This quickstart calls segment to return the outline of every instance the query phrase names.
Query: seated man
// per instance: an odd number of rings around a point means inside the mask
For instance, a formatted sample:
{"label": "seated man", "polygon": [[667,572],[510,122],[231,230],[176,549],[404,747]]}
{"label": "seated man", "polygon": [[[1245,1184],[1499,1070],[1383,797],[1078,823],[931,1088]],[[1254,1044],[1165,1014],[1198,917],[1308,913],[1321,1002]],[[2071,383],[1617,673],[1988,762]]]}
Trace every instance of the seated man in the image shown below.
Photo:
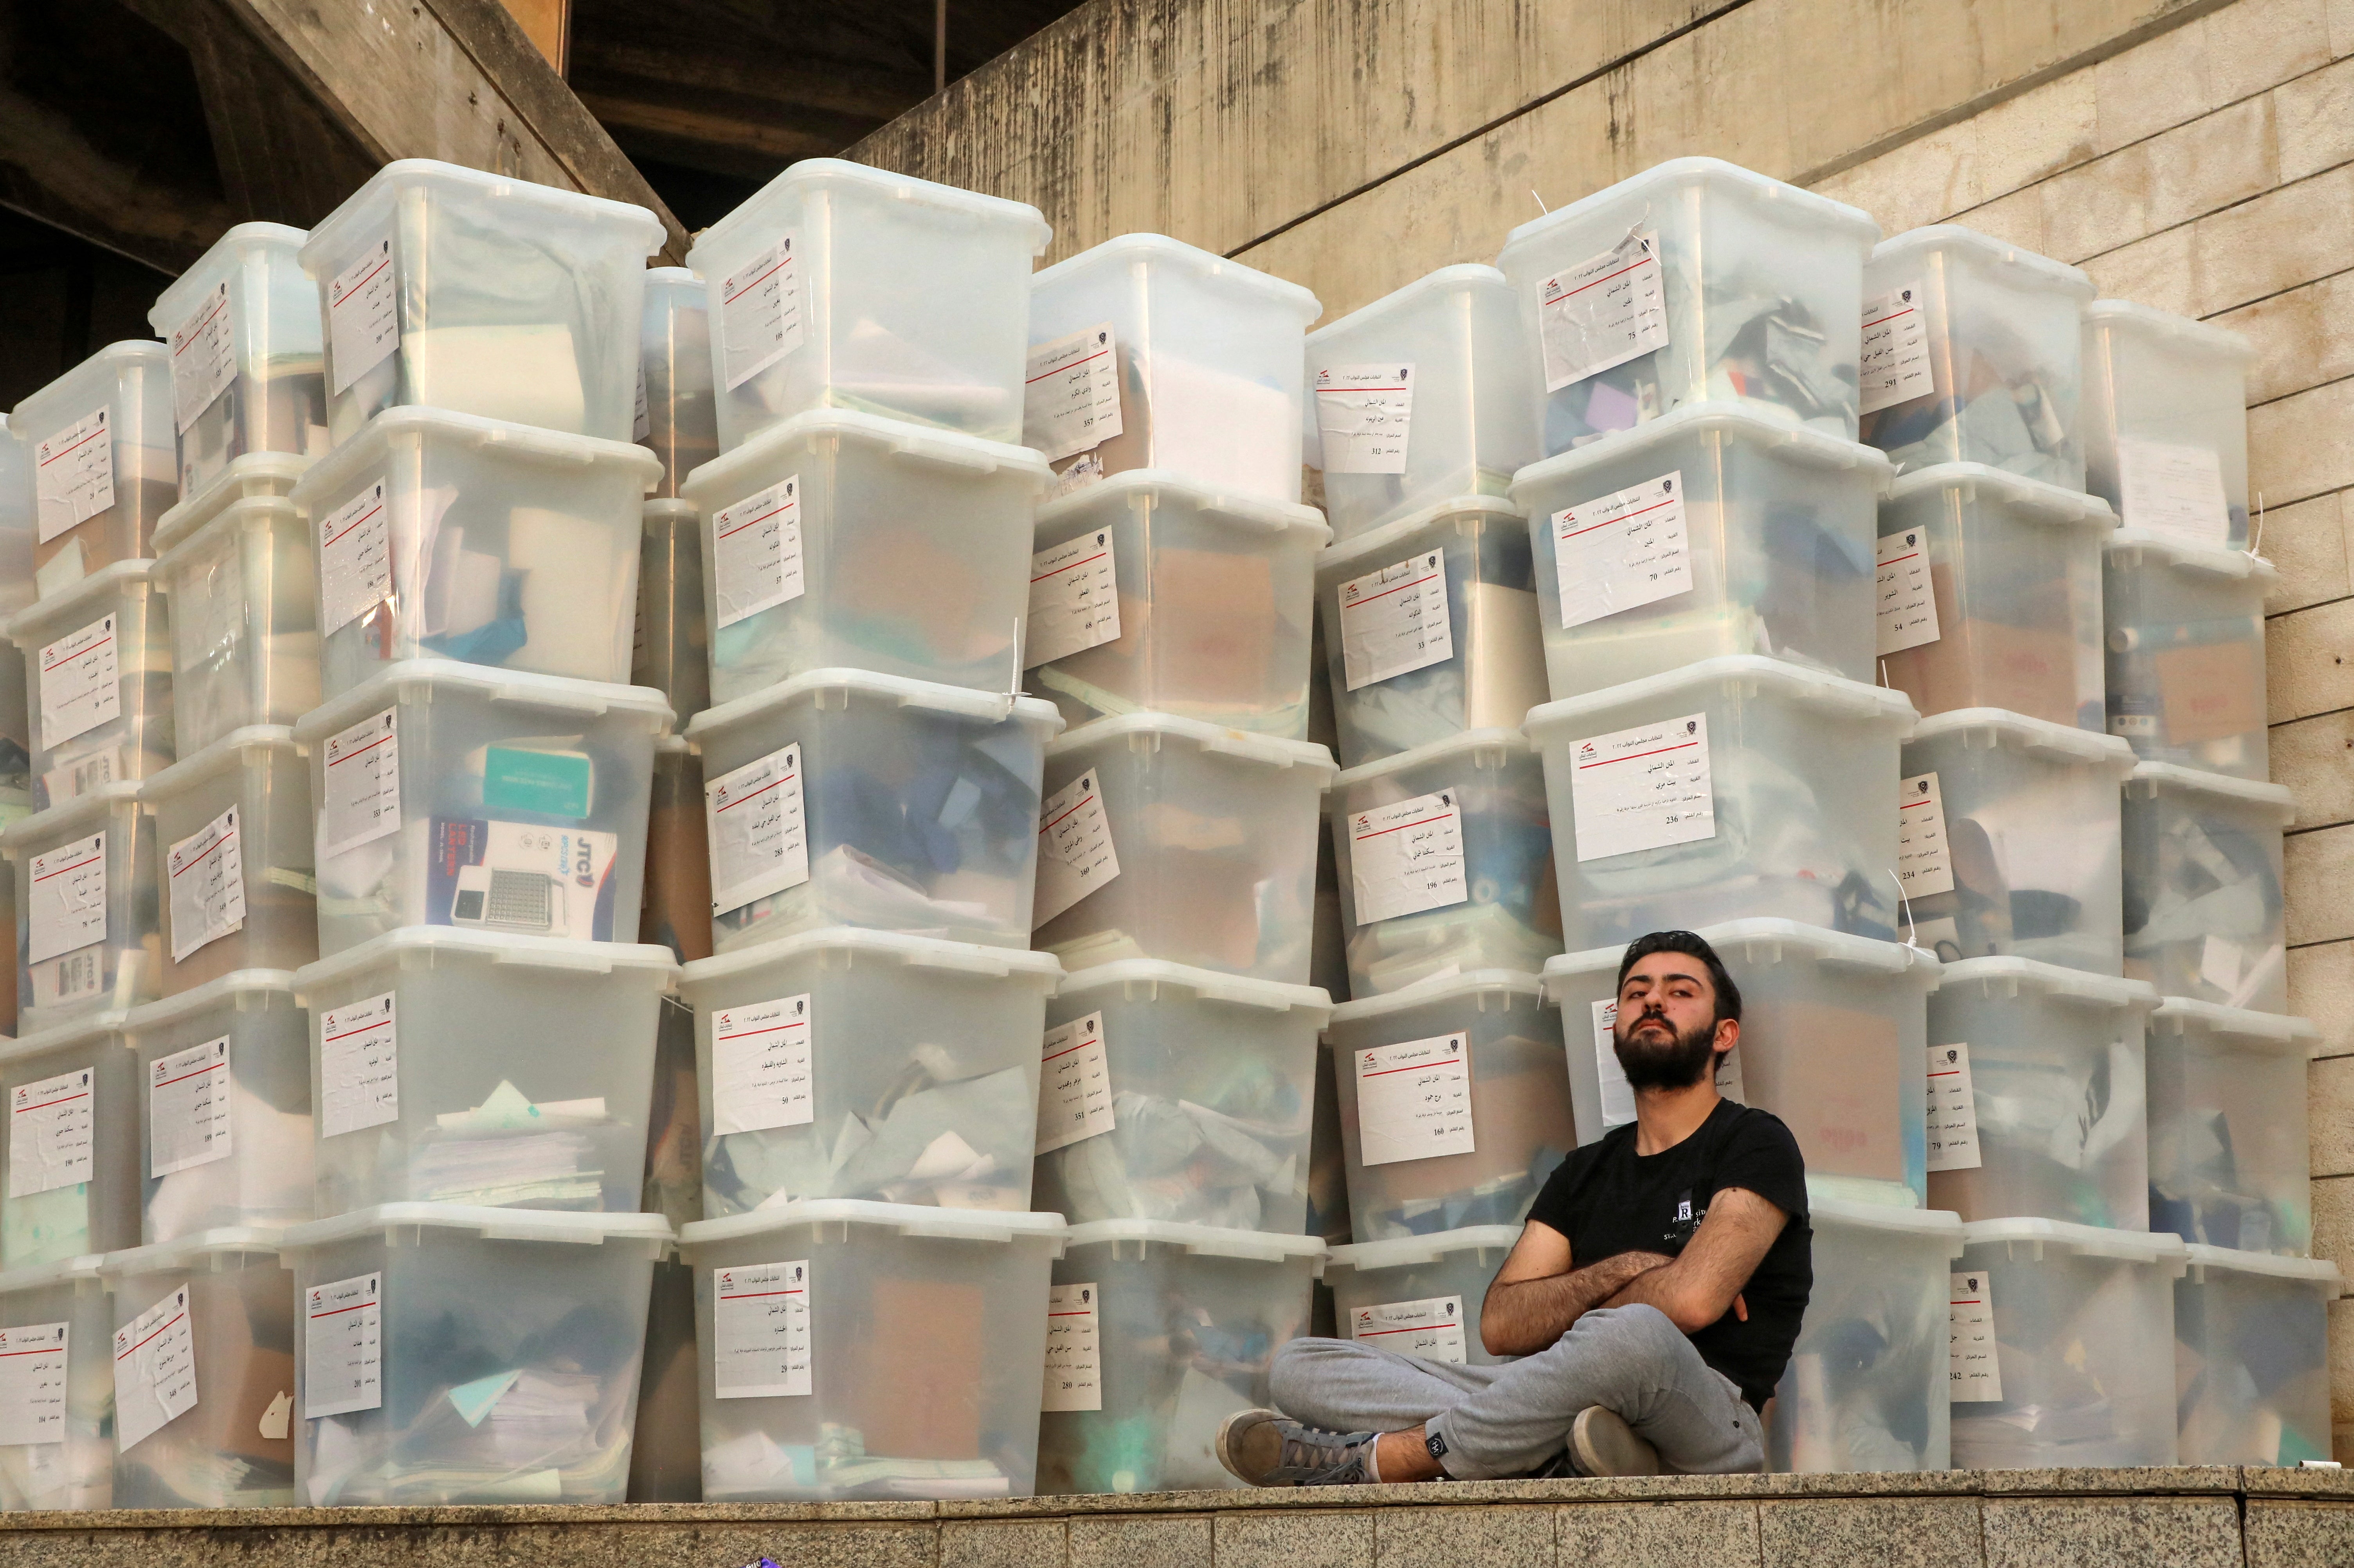
{"label": "seated man", "polygon": [[1635,1096],[1636,1120],[1575,1151],[1548,1180],[1483,1302],[1479,1336],[1489,1352],[1522,1358],[1491,1367],[1437,1362],[1341,1340],[1299,1339],[1278,1351],[1269,1379],[1279,1410],[1240,1411],[1221,1426],[1217,1452],[1225,1467],[1247,1484],[1270,1487],[1575,1474],[1595,1476],[1758,1471],[1763,1460],[1760,1414],[1787,1362],[1812,1284],[1803,1162],[1793,1136],[1774,1115],[1720,1098],[1715,1071],[1739,1038],[1740,994],[1707,942],[1681,930],[1638,938],[1622,958],[1613,1047]]}

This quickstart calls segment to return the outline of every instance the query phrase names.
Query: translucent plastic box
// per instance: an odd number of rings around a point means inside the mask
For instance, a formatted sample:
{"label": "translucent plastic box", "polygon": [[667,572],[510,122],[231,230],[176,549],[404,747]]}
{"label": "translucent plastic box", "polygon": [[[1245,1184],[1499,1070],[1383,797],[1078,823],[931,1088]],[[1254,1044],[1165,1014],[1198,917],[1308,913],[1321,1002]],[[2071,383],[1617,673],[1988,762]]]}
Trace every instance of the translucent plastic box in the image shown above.
{"label": "translucent plastic box", "polygon": [[1054,702],[1070,724],[1141,710],[1162,711],[1249,732],[1303,740],[1308,732],[1315,564],[1330,533],[1312,509],[1213,493],[1163,471],[1133,470],[1048,503],[1039,511],[1032,558],[1023,657],[1027,689]]}
{"label": "translucent plastic box", "polygon": [[2169,1235],[2101,1229],[2040,1219],[2004,1218],[1964,1225],[1962,1256],[1952,1266],[1951,1458],[1955,1468],[1976,1469],[2164,1466],[2177,1463],[2173,1291],[2184,1267],[2184,1244]]}
{"label": "translucent plastic box", "polygon": [[228,974],[195,990],[134,1010],[122,1022],[121,1038],[135,1059],[143,1243],[168,1242],[223,1225],[281,1226],[307,1221],[313,1213],[314,1156],[310,1018],[294,996],[294,976],[282,970],[254,969]]}
{"label": "translucent plastic box", "polygon": [[2081,429],[2082,313],[2096,291],[2084,272],[1960,226],[1936,225],[1902,233],[1876,246],[1863,274],[1862,440],[1886,451],[1903,471],[1957,461],[1981,464],[2074,491],[2084,487],[2084,456]]}
{"label": "translucent plastic box", "polygon": [[557,1214],[427,1203],[390,1203],[292,1228],[283,1241],[295,1290],[296,1436],[294,1463],[299,1501],[313,1506],[516,1503],[617,1504],[625,1501],[652,1265],[671,1246],[670,1224],[657,1213]]}
{"label": "translucent plastic box", "polygon": [[682,726],[710,705],[711,661],[700,519],[691,503],[656,499],[645,503],[639,577],[636,630],[632,647],[630,683],[663,692]]}
{"label": "translucent plastic box", "polygon": [[1485,1294],[1522,1233],[1520,1225],[1483,1225],[1446,1232],[1338,1246],[1329,1255],[1324,1276],[1332,1294],[1340,1336],[1426,1360],[1485,1366],[1512,1359],[1491,1354],[1481,1341],[1479,1322]]}
{"label": "translucent plastic box", "polygon": [[327,450],[327,415],[318,291],[297,260],[308,233],[272,222],[236,224],[158,297],[147,321],[168,348],[182,492],[191,495],[216,479],[230,462],[249,453],[266,451],[316,457]]}
{"label": "translucent plastic box", "polygon": [[1065,981],[1045,1010],[1034,1204],[1078,1223],[1145,1220],[1298,1235],[1306,1231],[1318,1034],[1331,1012],[1326,993],[1143,959],[1097,966]]}
{"label": "translucent plastic box", "polygon": [[1347,770],[1336,778],[1326,798],[1346,940],[1349,996],[1361,1001],[1453,973],[1495,969],[1533,973],[1561,949],[1561,922],[1543,770],[1533,746],[1514,729],[1477,730]]}
{"label": "translucent plastic box", "polygon": [[695,1271],[697,1328],[709,1330],[698,1370],[705,1501],[1024,1497],[1034,1491],[1051,1262],[1064,1251],[1061,1216],[824,1201],[705,1222],[685,1228],[681,1243]]}
{"label": "translucent plastic box", "polygon": [[2286,787],[2237,779],[2161,763],[2143,763],[2125,785],[2122,810],[2126,973],[2150,981],[2160,994],[2274,1013],[2287,1011],[2282,832],[2296,815],[2295,799]]}
{"label": "translucent plastic box", "polygon": [[296,1502],[292,1428],[295,1417],[294,1292],[280,1254],[280,1232],[257,1228],[219,1228],[171,1242],[109,1255],[101,1274],[113,1294],[116,1447],[111,1503],[118,1508],[283,1508]]}
{"label": "translucent plastic box", "polygon": [[69,803],[16,821],[0,832],[16,890],[19,1031],[26,1035],[109,1009],[128,1008],[159,997],[164,950],[158,920],[157,852],[154,820],[142,810],[137,784],[111,784]]}
{"label": "translucent plastic box", "polygon": [[2149,1229],[2148,1097],[2143,1030],[2158,998],[2146,984],[1999,956],[1947,964],[1928,1003],[1932,1148],[1928,1202],[1973,1221],[2027,1216],[2131,1231]]}
{"label": "translucent plastic box", "polygon": [[1775,1416],[1767,1435],[1767,1471],[1805,1473],[1944,1470],[1949,1467],[1949,1272],[1961,1250],[1961,1226],[1952,1213],[1809,1196],[1808,1221],[1812,1232],[1812,1287],[1796,1344],[1776,1393]]}
{"label": "translucent plastic box", "polygon": [[1884,678],[1926,715],[1961,708],[2001,708],[2051,723],[2105,730],[2101,549],[2115,529],[2115,515],[2097,499],[1975,463],[1921,470],[1899,476],[1879,511],[1877,643]]}
{"label": "translucent plastic box", "polygon": [[248,725],[287,726],[320,704],[321,693],[316,579],[307,521],[290,500],[239,500],[158,560],[152,577],[165,596],[172,636],[174,721],[179,752],[192,755]]}
{"label": "translucent plastic box", "polygon": [[1053,1271],[1038,1443],[1038,1492],[1046,1495],[1224,1489],[1240,1486],[1215,1457],[1217,1431],[1227,1414],[1270,1403],[1267,1376],[1275,1349],[1307,1331],[1312,1283],[1326,1252],[1317,1238],[1139,1220],[1116,1220],[1073,1226]]}
{"label": "translucent plastic box", "polygon": [[0,1046],[0,1094],[7,1097],[7,1127],[0,1140],[6,1168],[0,1174],[0,1266],[10,1270],[137,1245],[140,1233],[139,1085],[134,1062],[120,1031],[123,1014],[113,1012],[29,1034]]}
{"label": "translucent plastic box", "polygon": [[[1725,1097],[1767,1110],[1786,1122],[1804,1155],[1811,1192],[1836,1200],[1915,1206],[1926,1199],[1925,1052],[1929,995],[1938,985],[1940,965],[1920,948],[1867,939],[1779,919],[1750,919],[1702,928],[1743,994],[1740,1040],[1716,1081]],[[1580,1146],[1635,1118],[1634,1097],[1616,1056],[1613,1040],[1622,945],[1553,959],[1543,975],[1547,1001],[1560,1009]]]}
{"label": "translucent plastic box", "polygon": [[1326,1039],[1332,1048],[1352,1237],[1376,1241],[1521,1221],[1546,1179],[1577,1142],[1572,1081],[1564,1065],[1560,1015],[1546,1002],[1536,976],[1490,969],[1431,981],[1407,991],[1335,1007]]}
{"label": "translucent plastic box", "polygon": [[1048,705],[844,668],[813,672],[697,716],[687,735],[702,752],[716,950],[723,951],[822,927],[851,926],[1008,948],[1027,948],[1044,749],[1061,724]]}
{"label": "translucent plastic box", "polygon": [[391,410],[346,440],[306,474],[292,496],[311,522],[318,580],[323,692],[333,699],[398,661],[429,657],[584,680],[622,682],[630,670],[644,497],[661,471],[645,449],[419,407]]}
{"label": "translucent plastic box", "polygon": [[9,426],[29,451],[36,523],[35,582],[41,598],[52,597],[115,562],[149,557],[155,524],[179,498],[169,351],[159,342],[128,341],[110,345],[16,405]]}
{"label": "translucent plastic box", "polygon": [[103,1510],[111,1506],[113,1443],[112,1308],[98,1255],[87,1255],[0,1274],[0,1352],[25,1358],[14,1364],[38,1370],[23,1375],[25,1421],[40,1440],[0,1446],[0,1511]]}
{"label": "translucent plastic box", "polygon": [[1164,236],[1127,233],[1049,267],[1032,279],[1024,441],[1045,455],[1069,488],[1132,469],[1158,469],[1214,491],[1293,504],[1300,498],[1304,331],[1322,309],[1305,288]]}
{"label": "translucent plastic box", "polygon": [[625,940],[635,931],[641,902],[653,744],[672,717],[659,693],[432,661],[401,662],[306,716],[294,733],[310,752],[316,830],[320,952],[331,955],[401,926],[429,925],[569,939]]}
{"label": "translucent plastic box", "polygon": [[2109,541],[2104,559],[2104,614],[2106,646],[2107,728],[2129,740],[2141,757],[2254,780],[2269,776],[2264,606],[2277,574],[2269,562],[2242,551],[2185,547],[2139,531],[2121,531]]}
{"label": "translucent plastic box", "polygon": [[560,941],[489,932],[409,927],[298,970],[294,990],[312,1022],[311,1088],[317,1123],[315,1212],[328,1216],[380,1203],[412,1202],[550,1210],[630,1212],[640,1202],[660,1001],[678,973],[667,949],[644,946]]}
{"label": "translucent plastic box", "polygon": [[71,800],[109,783],[144,779],[168,766],[175,755],[172,656],[165,600],[150,562],[123,560],[8,620],[5,633],[23,654],[31,744],[30,766],[34,805],[43,809]]}
{"label": "translucent plastic box", "polygon": [[1554,698],[1571,698],[1723,655],[1766,655],[1857,681],[1873,678],[1874,535],[1878,504],[1891,482],[1888,460],[1869,447],[1763,417],[1740,404],[1688,406],[1626,436],[1542,461],[1515,477],[1511,498],[1527,513],[1550,686]]}
{"label": "translucent plastic box", "polygon": [[2102,300],[2084,307],[2085,488],[2118,511],[2125,527],[2208,548],[2240,548],[2249,542],[2245,372],[2254,351],[2247,339],[2235,333],[2126,301]]}
{"label": "translucent plastic box", "polygon": [[631,440],[646,259],[663,243],[663,224],[644,208],[437,162],[411,159],[390,162],[313,230],[298,259],[314,284],[324,346],[331,432],[338,448],[388,406],[419,405],[617,441]]}
{"label": "translucent plastic box", "polygon": [[718,455],[707,295],[704,281],[687,267],[658,267],[646,270],[641,332],[641,356],[632,440],[654,451],[663,463],[663,476],[655,487],[658,497],[675,497],[687,474]]}
{"label": "translucent plastic box", "polygon": [[10,426],[8,414],[0,412],[0,612],[12,615],[33,605],[37,598],[33,563],[37,530],[33,458],[27,443]]}
{"label": "translucent plastic box", "polygon": [[1444,267],[1307,335],[1305,450],[1309,465],[1322,470],[1325,503],[1336,538],[1345,541],[1454,497],[1504,495],[1513,472],[1537,459],[1532,361],[1522,334],[1517,297],[1505,275],[1490,266],[1464,264]]}
{"label": "translucent plastic box", "polygon": [[1514,228],[1497,260],[1519,293],[1522,340],[1542,352],[1542,450],[1553,454],[1698,401],[1738,398],[1769,417],[1855,440],[1862,269],[1881,230],[1864,212],[1715,159],[1681,157]]}
{"label": "translucent plastic box", "polygon": [[2129,747],[2115,737],[1991,708],[1950,710],[1921,720],[1901,747],[1898,872],[1906,892],[1907,939],[1931,948],[1945,961],[2006,954],[2106,975],[2119,974],[2123,957],[2119,838],[2120,786],[2135,764]]}
{"label": "translucent plastic box", "polygon": [[1885,940],[1898,934],[1897,827],[1889,802],[1901,737],[1915,720],[1902,694],[1756,656],[1709,660],[1681,671],[1533,710],[1525,728],[1543,757],[1567,951],[1624,942],[1655,928],[1692,928],[1742,916],[1776,916]]}
{"label": "translucent plastic box", "polygon": [[713,1219],[797,1200],[843,1199],[1004,1211],[1028,1210],[1040,1100],[1038,1044],[1045,1001],[1062,971],[1046,955],[837,927],[700,961],[685,971],[681,991],[696,1014],[696,1074],[703,1139],[703,1214]]}
{"label": "translucent plastic box", "polygon": [[2305,1020],[2232,1009],[2171,996],[2162,1001],[2148,1021],[2147,1053],[2150,1225],[2190,1242],[2248,1252],[2303,1256],[2314,1242],[2306,1072],[2319,1033]]}
{"label": "translucent plastic box", "polygon": [[705,614],[710,630],[712,700],[724,703],[815,669],[843,665],[999,693],[1013,689],[1022,622],[1028,608],[1028,559],[1034,503],[1047,477],[1038,455],[1023,448],[839,409],[800,415],[694,473],[683,493],[701,512]]}
{"label": "translucent plastic box", "polygon": [[1141,713],[1096,721],[1065,736],[1047,748],[1039,828],[1033,945],[1059,956],[1069,971],[1126,959],[1150,958],[1294,985],[1309,978],[1320,797],[1335,772],[1322,747],[1232,731],[1168,715]]}
{"label": "translucent plastic box", "polygon": [[2186,1272],[2174,1284],[2175,1372],[2178,1388],[2178,1462],[2187,1465],[2298,1466],[2329,1459],[2332,1437],[2327,1310],[2341,1287],[2337,1266],[2331,1261],[2189,1245]]}
{"label": "translucent plastic box", "polygon": [[693,744],[673,734],[656,741],[652,800],[649,814],[646,880],[638,940],[669,947],[682,963],[708,957],[712,954],[711,879],[702,758]]}
{"label": "translucent plastic box", "polygon": [[146,782],[139,798],[154,820],[162,900],[163,961],[160,991],[168,997],[245,969],[292,969],[319,957],[311,767],[303,748],[285,726],[256,726],[238,730]]}
{"label": "translucent plastic box", "polygon": [[1538,600],[1532,573],[1528,527],[1520,510],[1502,499],[1466,495],[1382,526],[1323,551],[1315,572],[1338,754],[1349,768],[1447,739],[1466,730],[1519,726],[1531,708],[1548,699]]}

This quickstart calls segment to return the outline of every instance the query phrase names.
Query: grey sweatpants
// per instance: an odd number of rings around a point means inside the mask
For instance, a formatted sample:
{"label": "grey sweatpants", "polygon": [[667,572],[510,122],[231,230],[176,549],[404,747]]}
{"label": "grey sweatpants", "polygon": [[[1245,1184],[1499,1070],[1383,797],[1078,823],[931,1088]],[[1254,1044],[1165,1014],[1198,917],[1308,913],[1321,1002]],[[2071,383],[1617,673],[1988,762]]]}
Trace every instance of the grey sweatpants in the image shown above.
{"label": "grey sweatpants", "polygon": [[1408,1430],[1420,1424],[1444,1441],[1443,1467],[1455,1479],[1490,1479],[1531,1475],[1564,1452],[1575,1417],[1596,1404],[1617,1414],[1658,1450],[1664,1468],[1678,1474],[1755,1473],[1763,1467],[1760,1421],[1732,1382],[1706,1365],[1685,1335],[1659,1309],[1639,1304],[1587,1311],[1551,1348],[1501,1365],[1470,1366],[1427,1361],[1343,1340],[1303,1338],[1280,1347],[1271,1366],[1271,1394],[1277,1407],[1294,1419],[1339,1432]]}

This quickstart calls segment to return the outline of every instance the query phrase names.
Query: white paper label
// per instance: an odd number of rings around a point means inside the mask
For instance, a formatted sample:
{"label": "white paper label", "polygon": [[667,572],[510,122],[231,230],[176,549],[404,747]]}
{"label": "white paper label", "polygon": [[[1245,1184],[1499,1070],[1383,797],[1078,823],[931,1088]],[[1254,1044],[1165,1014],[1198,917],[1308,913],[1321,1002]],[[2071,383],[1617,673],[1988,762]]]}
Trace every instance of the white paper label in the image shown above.
{"label": "white paper label", "polygon": [[388,233],[332,280],[329,293],[329,329],[334,374],[330,395],[339,396],[398,346],[398,278],[394,264],[392,238]]}
{"label": "white paper label", "polygon": [[121,716],[117,617],[111,613],[40,649],[40,710],[43,748],[50,748]]}
{"label": "white paper label", "polygon": [[1373,1305],[1353,1308],[1350,1319],[1351,1338],[1389,1351],[1426,1360],[1464,1365],[1468,1359],[1461,1297],[1447,1297]]}
{"label": "white paper label", "polygon": [[1901,889],[1909,900],[1951,892],[1955,885],[1937,775],[1934,771],[1901,780],[1898,827],[1898,876]]}
{"label": "white paper label", "polygon": [[147,1436],[197,1404],[193,1326],[186,1286],[183,1285],[113,1335],[116,1436],[118,1453],[127,1452]]}
{"label": "white paper label", "polygon": [[1921,308],[1922,290],[1916,281],[1867,302],[1863,309],[1860,380],[1860,411],[1865,414],[1934,393],[1935,385],[1925,318]]}
{"label": "white paper label", "polygon": [[1025,371],[1023,443],[1042,453],[1051,462],[1093,448],[1122,432],[1116,348],[1111,323],[1104,323],[1031,348]]}
{"label": "white paper label", "polygon": [[107,939],[107,869],[103,832],[31,857],[28,869],[29,904],[27,962],[36,964]]}
{"label": "white paper label", "polygon": [[109,411],[103,406],[35,446],[37,525],[39,541],[45,544],[115,504],[113,446]]}
{"label": "white paper label", "polygon": [[394,587],[386,480],[378,478],[320,522],[320,599],[323,635],[331,635],[393,596]]}
{"label": "white paper label", "polygon": [[1935,609],[1928,541],[1923,530],[1914,529],[1880,537],[1876,542],[1876,653],[1883,656],[1938,641],[1941,635]]}
{"label": "white paper label", "polygon": [[1119,868],[1095,770],[1089,769],[1043,802],[1039,836],[1033,929],[1043,927],[1119,874]]}
{"label": "white paper label", "polygon": [[1604,999],[1592,1003],[1594,1046],[1599,1081],[1602,1119],[1606,1128],[1625,1125],[1637,1119],[1634,1092],[1615,1051],[1615,1026],[1618,1007],[1616,999]]}
{"label": "white paper label", "polygon": [[316,854],[323,862],[398,829],[401,821],[397,710],[388,709],[328,738],[323,765],[325,783]]}
{"label": "white paper label", "polygon": [[1556,574],[1564,630],[1691,590],[1692,578],[1681,471],[1557,513],[1552,515]]}
{"label": "white paper label", "polygon": [[1949,1396],[1952,1403],[2002,1401],[1989,1276],[1983,1272],[1951,1274],[1949,1299]]}
{"label": "white paper label", "polygon": [[715,556],[714,569],[719,628],[723,629],[758,612],[801,597],[806,587],[798,503],[798,474],[715,514],[713,522]]}
{"label": "white paper label", "polygon": [[1573,750],[1572,804],[1578,860],[1582,862],[1708,839],[1715,835],[1706,715],[1690,715],[1581,740]]}
{"label": "white paper label", "polygon": [[1469,895],[1459,805],[1449,789],[1350,815],[1347,821],[1351,840],[1351,863],[1355,917],[1359,927],[1464,902]]}
{"label": "white paper label", "polygon": [[1093,1282],[1050,1286],[1047,1311],[1047,1326],[1042,1412],[1099,1411],[1103,1408],[1097,1309],[1099,1289]]}
{"label": "white paper label", "polygon": [[313,1287],[304,1292],[304,1417],[313,1418],[378,1409],[381,1405],[381,1276],[372,1274]]}
{"label": "white paper label", "polygon": [[1032,556],[1025,667],[1036,667],[1119,639],[1120,631],[1114,540],[1107,529],[1083,535]]}
{"label": "white paper label", "polygon": [[8,1195],[12,1200],[90,1181],[94,1167],[93,1074],[90,1068],[80,1068],[13,1089],[10,1104]]}
{"label": "white paper label", "polygon": [[175,429],[183,435],[196,419],[235,379],[237,370],[228,283],[223,281],[206,295],[196,310],[174,330],[169,342],[175,404]]}
{"label": "white paper label", "polygon": [[1443,551],[1433,550],[1341,584],[1338,598],[1345,681],[1350,691],[1449,660],[1454,654]]}
{"label": "white paper label", "polygon": [[320,1137],[333,1137],[396,1121],[398,1118],[398,1044],[394,994],[387,992],[319,1014],[322,1095]]}
{"label": "white paper label", "polygon": [[1043,1155],[1116,1128],[1101,1012],[1096,1012],[1045,1030],[1044,1034],[1036,1153]]}
{"label": "white paper label", "polygon": [[229,1157],[234,1150],[228,1060],[229,1037],[225,1037],[154,1060],[150,1069],[150,1126],[149,1178],[160,1178]]}
{"label": "white paper label", "polygon": [[1540,333],[1548,393],[1667,345],[1670,339],[1656,234],[1638,228],[1628,233],[1614,249],[1545,281],[1541,284]]}
{"label": "white paper label", "polygon": [[705,787],[715,916],[807,882],[809,876],[800,747],[797,742],[709,781]]}
{"label": "white paper label", "polygon": [[1982,1160],[1977,1128],[1973,1088],[1967,1044],[1933,1046],[1927,1054],[1927,1171],[1935,1171],[1980,1169]]}
{"label": "white paper label", "polygon": [[713,1105],[716,1134],[721,1136],[813,1123],[814,1114],[811,994],[802,994],[719,1009],[713,1014]]}
{"label": "white paper label", "polygon": [[1329,366],[1318,371],[1313,392],[1326,473],[1403,474],[1406,470],[1415,368],[1413,363]]}
{"label": "white paper label", "polygon": [[197,832],[171,845],[167,857],[172,951],[176,964],[207,943],[243,929],[246,906],[238,809],[232,806]]}
{"label": "white paper label", "polygon": [[2123,437],[2116,443],[2123,526],[2147,531],[2184,545],[2212,549],[2227,548],[2231,521],[2217,453],[2210,450]]}
{"label": "white paper label", "polygon": [[811,1312],[808,1295],[809,1267],[806,1260],[714,1270],[714,1366],[716,1396],[719,1399],[801,1395],[811,1393]]}
{"label": "white paper label", "polygon": [[738,272],[723,279],[721,322],[726,390],[731,391],[801,346],[802,335],[794,238],[789,233]]}
{"label": "white paper label", "polygon": [[1366,1166],[1474,1152],[1468,1054],[1468,1033],[1458,1033],[1356,1052],[1361,1164]]}
{"label": "white paper label", "polygon": [[0,1446],[59,1443],[66,1437],[69,1324],[58,1323],[0,1328]]}

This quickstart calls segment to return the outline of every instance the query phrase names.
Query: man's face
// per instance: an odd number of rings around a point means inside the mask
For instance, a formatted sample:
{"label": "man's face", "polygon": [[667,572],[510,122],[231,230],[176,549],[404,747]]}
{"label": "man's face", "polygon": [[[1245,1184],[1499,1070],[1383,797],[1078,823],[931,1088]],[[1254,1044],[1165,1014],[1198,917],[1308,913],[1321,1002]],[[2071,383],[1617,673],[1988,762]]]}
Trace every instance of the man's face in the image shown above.
{"label": "man's face", "polygon": [[1664,952],[1647,955],[1631,968],[1620,986],[1613,1050],[1633,1089],[1691,1087],[1711,1072],[1719,1048],[1730,1049],[1737,1025],[1728,1020],[1721,1029],[1715,1018],[1715,991],[1704,963],[1691,955]]}

